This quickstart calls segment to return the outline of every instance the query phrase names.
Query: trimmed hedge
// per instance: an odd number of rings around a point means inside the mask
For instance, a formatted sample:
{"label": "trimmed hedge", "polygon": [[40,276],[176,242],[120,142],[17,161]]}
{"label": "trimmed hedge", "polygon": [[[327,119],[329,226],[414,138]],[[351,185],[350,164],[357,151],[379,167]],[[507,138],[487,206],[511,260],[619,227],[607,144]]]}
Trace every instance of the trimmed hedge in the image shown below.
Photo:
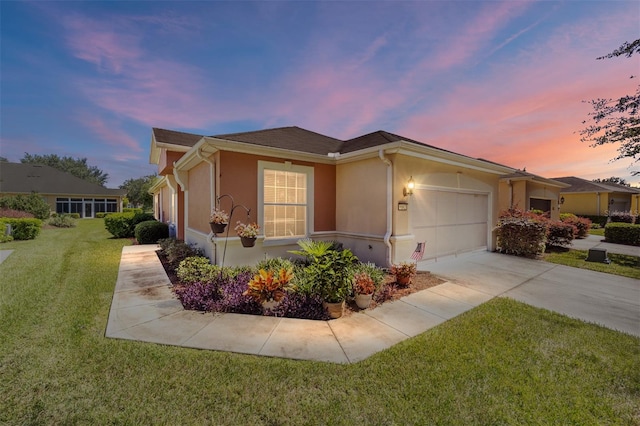
{"label": "trimmed hedge", "polygon": [[36,193],[32,193],[28,195],[4,196],[0,198],[0,208],[16,210],[32,213],[36,218],[44,220],[49,218],[50,214],[50,207],[42,197]]}
{"label": "trimmed hedge", "polygon": [[574,238],[586,238],[589,234],[591,228],[592,222],[588,218],[584,218],[578,217],[572,214],[564,213],[560,215],[561,222],[573,225],[576,229],[574,236]]}
{"label": "trimmed hedge", "polygon": [[536,221],[526,217],[503,218],[497,228],[497,250],[502,253],[528,257],[535,257],[544,252],[547,231],[547,227],[544,223]]}
{"label": "trimmed hedge", "polygon": [[607,216],[595,215],[579,215],[579,217],[588,219],[593,223],[591,224],[596,224],[600,226],[601,227],[605,227],[608,221],[608,217]]}
{"label": "trimmed hedge", "polygon": [[548,221],[547,226],[548,227],[546,244],[549,246],[560,247],[566,247],[571,245],[575,235],[578,232],[576,226],[572,225],[573,224],[557,221]]}
{"label": "trimmed hedge", "polygon": [[135,226],[140,222],[155,220],[154,215],[147,213],[112,213],[104,217],[105,223],[105,227],[115,238],[130,238],[135,237]]}
{"label": "trimmed hedge", "polygon": [[608,223],[605,228],[605,240],[606,242],[630,245],[636,246],[640,246],[640,224],[616,223]]}
{"label": "trimmed hedge", "polygon": [[154,220],[139,222],[135,227],[134,231],[135,237],[139,244],[156,244],[161,239],[168,238],[169,234],[168,224]]}
{"label": "trimmed hedge", "polygon": [[16,240],[28,240],[35,239],[40,233],[42,226],[42,220],[35,218],[0,218],[0,230],[4,235],[4,231],[6,224],[10,224],[12,228],[12,237]]}
{"label": "trimmed hedge", "polygon": [[141,208],[123,208],[122,211],[124,213],[128,213],[141,214],[143,213],[143,209]]}

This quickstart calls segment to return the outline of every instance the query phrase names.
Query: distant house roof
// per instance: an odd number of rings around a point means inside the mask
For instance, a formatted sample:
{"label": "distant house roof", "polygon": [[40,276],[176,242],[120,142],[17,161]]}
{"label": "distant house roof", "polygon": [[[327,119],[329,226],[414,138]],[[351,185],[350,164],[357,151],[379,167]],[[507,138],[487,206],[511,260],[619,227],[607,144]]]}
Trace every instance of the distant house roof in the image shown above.
{"label": "distant house roof", "polygon": [[608,183],[595,182],[572,176],[569,177],[565,177],[553,178],[553,180],[559,181],[569,185],[570,186],[561,190],[561,192],[569,193],[592,192],[605,192],[609,193],[614,192],[621,193],[640,194],[640,189],[629,187],[623,185]]}
{"label": "distant house roof", "polygon": [[111,189],[89,182],[67,173],[46,165],[0,162],[0,193],[25,194],[36,192],[42,194],[89,196],[110,196],[114,197],[127,195],[125,189]]}
{"label": "distant house roof", "polygon": [[517,170],[510,174],[505,175],[501,176],[501,180],[511,180],[515,181],[522,180],[527,180],[561,188],[566,188],[570,185],[557,179],[549,179],[521,170]]}

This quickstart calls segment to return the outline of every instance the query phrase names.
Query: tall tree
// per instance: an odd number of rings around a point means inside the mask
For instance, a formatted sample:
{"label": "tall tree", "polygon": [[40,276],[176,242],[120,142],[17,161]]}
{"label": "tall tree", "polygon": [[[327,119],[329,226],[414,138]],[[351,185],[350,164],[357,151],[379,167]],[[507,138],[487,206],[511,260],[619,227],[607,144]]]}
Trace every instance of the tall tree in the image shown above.
{"label": "tall tree", "polygon": [[57,169],[71,174],[81,179],[104,186],[108,179],[109,175],[95,166],[88,166],[86,158],[61,157],[55,154],[43,155],[33,155],[26,153],[20,161],[24,163],[48,165]]}
{"label": "tall tree", "polygon": [[[618,99],[597,99],[589,101],[593,108],[593,112],[589,113],[592,123],[580,131],[582,142],[590,142],[592,147],[611,143],[621,145],[617,148],[619,154],[614,160],[632,158],[634,163],[640,161],[640,119],[638,112],[640,105],[640,84],[634,94],[625,96]],[[629,58],[634,54],[640,53],[640,38],[630,43],[626,42],[617,49],[610,53],[596,59],[605,59],[623,56]],[[640,171],[633,171],[632,175],[639,175]],[[585,120],[582,124],[586,124],[590,120]]]}
{"label": "tall tree", "polygon": [[145,209],[150,209],[153,205],[153,198],[149,191],[156,179],[156,175],[150,175],[139,178],[126,180],[120,187],[120,189],[127,189],[127,197],[130,203],[137,207],[141,207]]}

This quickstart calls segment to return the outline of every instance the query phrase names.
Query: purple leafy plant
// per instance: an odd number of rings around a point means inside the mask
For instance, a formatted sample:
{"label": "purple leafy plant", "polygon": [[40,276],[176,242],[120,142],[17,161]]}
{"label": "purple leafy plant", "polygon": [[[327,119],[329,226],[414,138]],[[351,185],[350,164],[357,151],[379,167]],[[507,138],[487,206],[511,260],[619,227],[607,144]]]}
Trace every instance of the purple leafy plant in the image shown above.
{"label": "purple leafy plant", "polygon": [[265,315],[271,316],[319,320],[328,320],[330,318],[327,312],[324,308],[320,296],[314,295],[307,295],[299,293],[288,293],[275,308],[265,311]]}

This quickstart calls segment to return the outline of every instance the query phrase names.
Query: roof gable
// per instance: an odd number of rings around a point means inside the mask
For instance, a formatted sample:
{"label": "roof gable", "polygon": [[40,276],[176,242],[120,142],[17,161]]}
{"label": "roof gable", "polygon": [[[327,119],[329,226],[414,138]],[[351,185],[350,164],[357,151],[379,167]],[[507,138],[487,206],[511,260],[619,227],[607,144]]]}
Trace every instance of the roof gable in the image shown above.
{"label": "roof gable", "polygon": [[105,196],[121,196],[127,194],[125,189],[110,189],[94,183],[89,182],[72,175],[49,166],[36,164],[1,162],[0,167],[0,193],[27,193],[36,192],[42,194],[60,194],[84,196],[94,195]]}

